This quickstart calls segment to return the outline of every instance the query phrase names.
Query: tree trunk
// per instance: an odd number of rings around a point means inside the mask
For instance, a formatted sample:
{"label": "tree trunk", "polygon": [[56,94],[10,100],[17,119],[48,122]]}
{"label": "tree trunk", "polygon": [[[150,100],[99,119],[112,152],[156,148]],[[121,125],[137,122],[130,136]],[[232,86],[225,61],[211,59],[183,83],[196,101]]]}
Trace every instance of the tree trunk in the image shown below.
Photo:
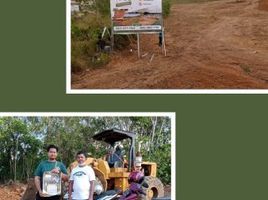
{"label": "tree trunk", "polygon": [[17,176],[16,178],[17,172],[17,159],[18,145],[18,139],[19,139],[17,136],[16,140],[16,144],[14,156],[14,182],[16,182],[16,180]]}
{"label": "tree trunk", "polygon": [[154,117],[151,118],[152,122],[152,127],[153,125],[151,139],[151,143],[154,143],[155,132],[157,123],[157,117],[155,117],[155,121],[153,118]]}

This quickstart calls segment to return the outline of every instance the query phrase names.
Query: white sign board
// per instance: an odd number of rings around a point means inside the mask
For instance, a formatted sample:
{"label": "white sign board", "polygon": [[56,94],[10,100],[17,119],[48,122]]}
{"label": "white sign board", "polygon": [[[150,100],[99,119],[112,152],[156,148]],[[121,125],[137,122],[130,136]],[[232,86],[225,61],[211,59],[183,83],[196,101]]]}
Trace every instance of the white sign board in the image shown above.
{"label": "white sign board", "polygon": [[111,15],[113,18],[114,14],[115,9],[116,10],[120,10],[122,9],[127,10],[128,13],[142,12],[143,13],[162,13],[162,0],[110,0]]}
{"label": "white sign board", "polygon": [[162,10],[162,0],[110,0],[111,15],[113,24],[113,29],[115,32],[130,31],[150,31],[161,30]]}

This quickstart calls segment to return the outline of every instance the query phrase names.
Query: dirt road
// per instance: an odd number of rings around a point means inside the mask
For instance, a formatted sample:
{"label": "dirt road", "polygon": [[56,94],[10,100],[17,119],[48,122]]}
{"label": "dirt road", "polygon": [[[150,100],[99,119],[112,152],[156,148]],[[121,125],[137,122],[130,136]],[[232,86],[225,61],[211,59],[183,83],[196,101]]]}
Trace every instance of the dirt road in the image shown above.
{"label": "dirt road", "polygon": [[[207,3],[191,4],[176,4],[172,6],[171,13],[165,22],[166,32],[166,38],[167,56],[161,55],[161,50],[158,46],[158,35],[141,35],[142,44],[141,44],[143,59],[137,59],[137,52],[135,43],[131,47],[121,52],[116,52],[108,66],[98,69],[87,71],[80,74],[72,74],[72,88],[89,89],[167,89],[214,88],[218,89],[229,88],[268,88],[268,11],[260,10],[258,0],[224,0]],[[130,48],[134,49],[131,53]]]}

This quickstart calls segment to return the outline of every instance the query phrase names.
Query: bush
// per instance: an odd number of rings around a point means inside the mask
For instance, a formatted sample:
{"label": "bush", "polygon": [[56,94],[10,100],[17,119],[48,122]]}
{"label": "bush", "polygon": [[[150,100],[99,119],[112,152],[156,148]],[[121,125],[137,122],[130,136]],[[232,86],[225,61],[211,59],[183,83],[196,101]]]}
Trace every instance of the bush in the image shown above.
{"label": "bush", "polygon": [[102,15],[106,16],[110,16],[110,0],[97,0],[96,3],[97,11],[101,13]]}
{"label": "bush", "polygon": [[71,34],[72,41],[71,44],[71,60],[72,72],[78,72],[87,69],[87,68],[100,67],[108,63],[109,59],[109,55],[107,54],[97,53],[97,45],[98,37],[102,32],[103,24],[107,23],[107,19],[98,17],[93,14],[88,14],[80,18],[72,19]]}
{"label": "bush", "polygon": [[93,66],[91,58],[95,56],[95,51],[96,42],[92,40],[86,41],[72,41],[71,46],[71,60],[72,72],[78,72],[86,69]]}
{"label": "bush", "polygon": [[115,35],[114,40],[114,44],[116,49],[121,50],[122,50],[127,46],[130,44],[130,39],[129,41],[128,36],[129,38],[133,38],[133,40],[136,40],[136,36],[131,35],[127,36],[129,35]]}
{"label": "bush", "polygon": [[163,0],[162,3],[162,7],[163,11],[161,12],[163,12],[163,16],[166,17],[170,14],[171,2],[170,0]]}
{"label": "bush", "polygon": [[96,67],[97,67],[105,65],[109,63],[110,58],[108,54],[106,53],[101,53],[97,55],[98,56],[93,57],[92,62],[95,68]]}

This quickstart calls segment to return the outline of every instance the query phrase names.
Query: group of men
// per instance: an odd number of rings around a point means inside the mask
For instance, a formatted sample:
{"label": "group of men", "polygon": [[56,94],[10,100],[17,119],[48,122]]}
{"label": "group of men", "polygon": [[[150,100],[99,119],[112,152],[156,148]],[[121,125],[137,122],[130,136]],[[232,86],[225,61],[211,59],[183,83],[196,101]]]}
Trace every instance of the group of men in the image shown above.
{"label": "group of men", "polygon": [[54,145],[49,145],[47,148],[48,160],[42,161],[38,166],[34,173],[35,177],[35,185],[38,191],[36,195],[36,200],[60,200],[60,195],[54,195],[52,196],[43,191],[43,183],[44,173],[47,172],[58,174],[62,181],[69,181],[68,200],[93,200],[94,186],[95,174],[92,168],[85,164],[86,159],[86,155],[83,151],[79,151],[76,156],[78,164],[71,172],[70,177],[68,177],[66,168],[63,163],[56,160],[58,152],[58,147]]}
{"label": "group of men", "polygon": [[[56,160],[58,152],[58,147],[54,145],[47,146],[48,160],[42,161],[38,166],[34,173],[35,177],[35,185],[38,191],[36,195],[36,200],[60,200],[61,196],[57,189],[55,185],[49,187],[53,194],[47,194],[50,192],[43,188],[48,188],[48,183],[43,184],[43,178],[45,181],[46,177],[47,172],[50,180],[52,176],[51,174],[57,175],[60,178],[58,179],[66,182],[69,181],[68,196],[68,200],[93,200],[95,175],[94,171],[91,167],[86,164],[86,155],[83,151],[79,151],[76,155],[78,165],[71,171],[70,177],[68,177],[66,168],[63,163]],[[133,170],[129,176],[129,181],[130,187],[125,192],[124,190],[120,200],[135,200],[139,197],[136,195],[141,194],[146,195],[143,191],[142,187],[149,187],[143,184],[144,177],[144,173],[141,167],[142,160],[140,156],[136,156],[135,166]],[[122,151],[122,147],[118,146],[117,147],[114,152],[109,152],[108,158],[106,158],[110,167],[123,167],[124,164],[123,159]],[[57,182],[61,185],[61,181]]]}

